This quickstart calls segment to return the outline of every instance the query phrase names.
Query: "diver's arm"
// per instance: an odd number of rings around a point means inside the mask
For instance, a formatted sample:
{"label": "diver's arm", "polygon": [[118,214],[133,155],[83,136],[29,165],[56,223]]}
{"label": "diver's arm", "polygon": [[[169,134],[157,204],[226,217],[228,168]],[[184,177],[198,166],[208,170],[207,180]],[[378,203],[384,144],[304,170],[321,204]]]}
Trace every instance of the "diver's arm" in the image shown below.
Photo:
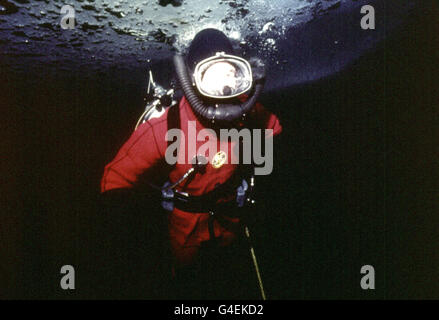
{"label": "diver's arm", "polygon": [[[137,129],[125,143],[119,151],[114,159],[105,168],[101,183],[100,209],[102,219],[106,221],[107,225],[112,225],[115,230],[123,231],[133,225],[140,225],[140,221],[149,220],[150,223],[154,223],[151,219],[156,214],[148,214],[154,211],[157,203],[157,191],[148,189],[148,184],[143,182],[148,182],[148,178],[152,178],[158,174],[156,167],[163,162],[163,148],[167,145],[163,142],[164,146],[159,146],[157,142],[160,142],[165,139],[157,139],[154,132],[159,128],[148,123],[144,123]],[[137,220],[136,224],[130,223]]]}
{"label": "diver's arm", "polygon": [[128,297],[134,289],[145,292],[144,281],[140,279],[134,287],[133,274],[143,276],[144,272],[151,278],[152,263],[161,249],[162,239],[167,235],[166,228],[167,220],[160,207],[160,201],[153,197],[157,194],[147,190],[142,182],[145,174],[157,175],[156,164],[162,162],[163,158],[156,141],[160,141],[154,134],[154,128],[148,123],[144,123],[137,129],[121,148],[114,159],[105,168],[101,183],[101,193],[97,204],[99,213],[95,218],[93,225],[98,235],[96,243],[87,244],[93,248],[94,256],[92,263],[95,269],[96,289],[103,297],[115,299]]}

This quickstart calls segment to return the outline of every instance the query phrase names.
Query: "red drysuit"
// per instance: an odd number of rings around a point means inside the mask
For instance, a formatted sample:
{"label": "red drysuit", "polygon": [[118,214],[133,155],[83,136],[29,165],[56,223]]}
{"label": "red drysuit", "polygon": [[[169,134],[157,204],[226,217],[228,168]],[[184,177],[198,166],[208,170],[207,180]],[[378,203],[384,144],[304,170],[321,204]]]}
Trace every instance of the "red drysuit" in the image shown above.
{"label": "red drysuit", "polygon": [[[134,188],[139,181],[139,177],[165,158],[165,154],[168,143],[166,138],[168,109],[160,118],[154,118],[139,126],[129,139],[122,147],[114,159],[105,168],[101,184],[101,192],[122,188]],[[169,233],[172,250],[174,255],[180,263],[185,264],[190,263],[202,242],[209,240],[209,235],[207,222],[209,214],[201,213],[190,213],[175,208],[169,216]],[[210,191],[220,184],[225,183],[233,174],[238,166],[231,161],[234,156],[233,143],[228,141],[224,142],[217,138],[218,151],[223,150],[228,158],[227,163],[218,168],[214,168],[210,162],[206,167],[205,172],[196,174],[190,182],[184,181],[176,188],[195,196],[202,195]],[[180,102],[180,127],[184,134],[185,144],[180,153],[188,159],[198,154],[198,149],[203,145],[205,141],[196,141],[196,148],[190,145],[189,126],[198,134],[204,127],[194,114],[187,100],[183,97]],[[255,119],[260,129],[273,129],[273,135],[279,134],[282,128],[277,117],[265,109],[259,102],[251,111],[251,117]],[[214,232],[219,241],[220,245],[227,245],[236,237],[232,228],[225,228],[214,220]],[[192,165],[185,160],[185,164],[175,164],[169,176],[170,183],[176,182]],[[230,225],[238,225],[239,218],[226,217]],[[235,201],[235,189],[231,193],[227,200]]]}

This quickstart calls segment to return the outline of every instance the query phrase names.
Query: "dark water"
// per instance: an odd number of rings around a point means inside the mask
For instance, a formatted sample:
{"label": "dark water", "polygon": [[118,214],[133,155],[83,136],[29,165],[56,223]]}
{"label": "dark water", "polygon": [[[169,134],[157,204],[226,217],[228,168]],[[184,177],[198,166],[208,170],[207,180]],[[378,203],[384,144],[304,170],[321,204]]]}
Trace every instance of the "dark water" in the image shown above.
{"label": "dark water", "polygon": [[[439,296],[438,273],[439,262],[437,141],[438,135],[437,51],[439,10],[430,10],[411,15],[407,23],[375,50],[359,59],[345,71],[319,81],[273,92],[263,97],[264,104],[281,118],[284,130],[275,172],[261,187],[260,210],[255,212],[254,235],[267,293],[272,298],[431,298]],[[38,298],[149,297],[137,284],[149,276],[145,271],[150,264],[144,248],[154,248],[154,239],[145,243],[143,230],[156,219],[128,214],[126,220],[113,222],[127,228],[110,242],[102,232],[112,227],[102,225],[102,212],[98,210],[99,183],[104,166],[128,137],[142,109],[142,95],[146,78],[116,68],[90,72],[82,70],[63,72],[12,72],[9,66],[0,66],[0,90],[3,115],[2,130],[2,169],[3,173],[1,239],[1,298]],[[77,290],[65,293],[59,288],[60,266],[70,263],[76,267]],[[374,265],[376,273],[376,291],[360,290],[360,267],[367,264]],[[114,269],[116,277],[106,279],[112,289],[103,293],[99,275],[106,272],[105,268]],[[99,259],[113,250],[113,263],[106,267]]]}

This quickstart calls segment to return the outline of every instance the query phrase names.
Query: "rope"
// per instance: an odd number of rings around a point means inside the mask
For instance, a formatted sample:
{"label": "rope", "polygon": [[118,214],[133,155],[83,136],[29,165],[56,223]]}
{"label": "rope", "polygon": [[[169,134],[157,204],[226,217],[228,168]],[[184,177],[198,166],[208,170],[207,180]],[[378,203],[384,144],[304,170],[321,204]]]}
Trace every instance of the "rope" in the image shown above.
{"label": "rope", "polygon": [[[263,286],[262,280],[258,265],[256,257],[254,248],[253,247],[250,243],[250,250],[252,258],[256,273],[258,281],[258,283],[262,298],[262,300],[266,300],[266,297],[265,292]],[[245,232],[246,236],[250,242],[250,233],[248,228],[249,227],[245,226]]]}

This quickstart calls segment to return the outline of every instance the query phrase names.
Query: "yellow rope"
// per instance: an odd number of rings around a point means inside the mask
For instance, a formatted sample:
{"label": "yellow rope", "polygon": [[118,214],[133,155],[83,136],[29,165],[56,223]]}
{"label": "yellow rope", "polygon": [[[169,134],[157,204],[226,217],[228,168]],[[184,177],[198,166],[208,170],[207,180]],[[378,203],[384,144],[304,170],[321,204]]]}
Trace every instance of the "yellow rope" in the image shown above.
{"label": "yellow rope", "polygon": [[[252,257],[253,262],[258,280],[259,287],[261,292],[262,299],[266,301],[266,297],[265,292],[263,286],[262,280],[258,265],[254,249],[252,245],[250,243],[250,249]],[[248,239],[250,239],[250,234],[249,230],[247,226],[245,226],[245,233]]]}

